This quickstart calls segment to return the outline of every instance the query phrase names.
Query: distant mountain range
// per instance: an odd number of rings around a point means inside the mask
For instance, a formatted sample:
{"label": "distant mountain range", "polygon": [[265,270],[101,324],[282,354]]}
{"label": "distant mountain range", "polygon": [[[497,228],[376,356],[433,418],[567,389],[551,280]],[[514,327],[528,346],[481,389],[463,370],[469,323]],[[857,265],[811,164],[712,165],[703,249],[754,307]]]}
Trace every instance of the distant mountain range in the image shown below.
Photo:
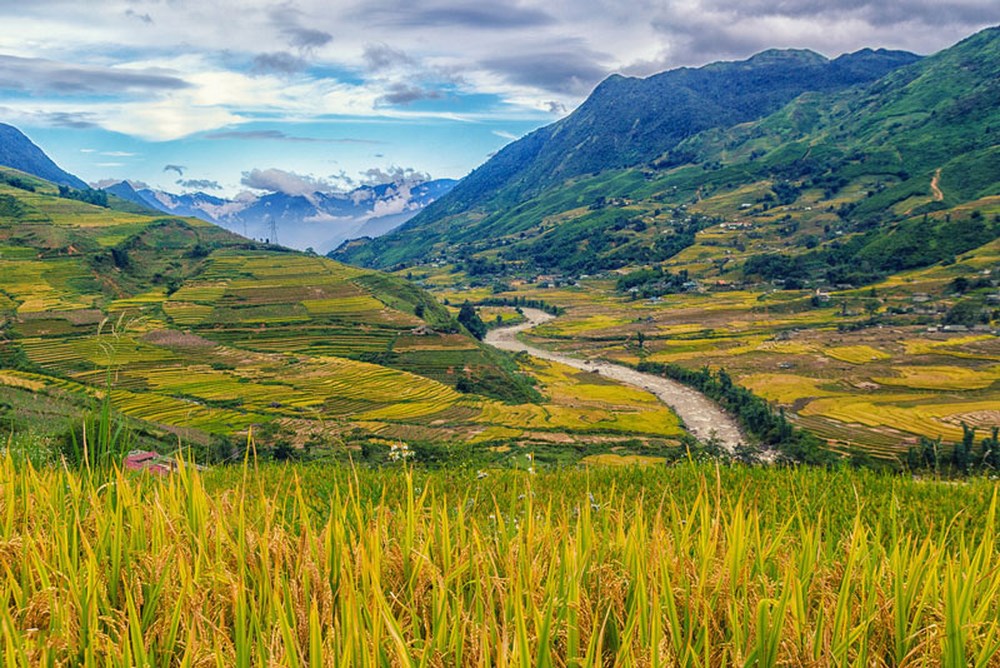
{"label": "distant mountain range", "polygon": [[267,240],[298,249],[312,248],[321,254],[337,247],[345,240],[360,237],[376,237],[398,227],[429,204],[450,191],[457,181],[447,179],[429,181],[393,183],[363,186],[346,193],[331,193],[317,192],[307,195],[272,193],[260,196],[247,193],[235,199],[224,199],[201,192],[182,194],[174,194],[142,187],[136,189],[128,180],[107,186],[103,189],[123,199],[173,215],[196,217],[250,238]]}
{"label": "distant mountain range", "polygon": [[[670,71],[644,79],[610,76],[574,113],[511,144],[398,230],[377,239],[350,242],[330,256],[357,265],[385,268],[442,260],[476,277],[558,272],[579,275],[646,265],[673,266],[713,280],[788,279],[788,286],[819,278],[834,283],[866,283],[897,270],[940,262],[996,238],[998,225],[989,218],[989,197],[1000,195],[1000,28],[990,28],[928,58],[903,52],[868,49],[830,60],[809,51],[766,51],[747,60]],[[703,236],[703,231],[730,224],[728,236]]]}
{"label": "distant mountain range", "polygon": [[[394,229],[417,214],[426,206],[448,193],[457,182],[449,178],[425,181],[412,180],[363,186],[346,193],[317,192],[306,195],[290,195],[278,192],[261,195],[246,193],[235,199],[226,199],[203,193],[174,194],[123,181],[101,188],[106,192],[146,210],[202,219],[253,239],[266,240],[302,250],[310,247],[322,254],[333,249],[346,240],[361,237],[377,237]],[[18,129],[10,125],[0,124],[0,166],[10,167],[56,184],[83,190],[90,188],[86,182],[58,167],[46,154]]]}
{"label": "distant mountain range", "polygon": [[58,167],[46,154],[18,129],[10,125],[0,123],[0,165],[10,167],[39,177],[56,184],[85,190],[88,186],[84,181]]}

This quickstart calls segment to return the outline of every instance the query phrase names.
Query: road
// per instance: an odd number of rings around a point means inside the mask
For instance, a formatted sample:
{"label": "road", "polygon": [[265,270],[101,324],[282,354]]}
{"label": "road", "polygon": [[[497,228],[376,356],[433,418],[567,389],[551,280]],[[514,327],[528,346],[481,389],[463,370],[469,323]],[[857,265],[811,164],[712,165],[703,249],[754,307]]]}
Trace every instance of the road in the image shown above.
{"label": "road", "polygon": [[517,325],[490,330],[484,341],[500,349],[517,352],[522,351],[541,359],[558,362],[578,369],[597,372],[611,379],[649,391],[674,410],[684,423],[690,433],[700,440],[705,441],[714,436],[723,447],[732,452],[738,444],[746,442],[735,419],[724,411],[714,402],[695,390],[675,381],[647,373],[643,373],[622,365],[600,361],[594,362],[531,346],[518,339],[519,334],[555,317],[538,309],[522,308],[526,321]]}

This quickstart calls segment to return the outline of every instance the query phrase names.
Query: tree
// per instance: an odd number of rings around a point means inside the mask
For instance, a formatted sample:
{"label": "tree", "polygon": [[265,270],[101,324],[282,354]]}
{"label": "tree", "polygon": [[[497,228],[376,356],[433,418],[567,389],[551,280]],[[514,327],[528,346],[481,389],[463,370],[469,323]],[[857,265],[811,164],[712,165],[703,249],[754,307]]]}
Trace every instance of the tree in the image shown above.
{"label": "tree", "polygon": [[475,337],[480,340],[484,338],[487,331],[486,325],[479,317],[471,303],[467,301],[461,307],[458,317],[458,322],[462,325]]}

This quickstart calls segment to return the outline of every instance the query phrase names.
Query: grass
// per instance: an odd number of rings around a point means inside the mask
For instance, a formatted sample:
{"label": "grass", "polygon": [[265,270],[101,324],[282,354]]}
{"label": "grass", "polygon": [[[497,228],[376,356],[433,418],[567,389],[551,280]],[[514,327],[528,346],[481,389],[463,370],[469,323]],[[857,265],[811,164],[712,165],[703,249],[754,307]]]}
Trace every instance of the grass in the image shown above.
{"label": "grass", "polygon": [[116,471],[99,486],[67,469],[17,466],[9,456],[0,461],[0,649],[6,665],[151,665],[314,666],[375,665],[616,666],[827,665],[985,666],[994,661],[1000,640],[995,488],[985,479],[952,486],[851,471],[721,468],[691,464],[542,472],[445,470],[437,473],[310,466],[223,468],[202,474],[188,467],[163,480]]}

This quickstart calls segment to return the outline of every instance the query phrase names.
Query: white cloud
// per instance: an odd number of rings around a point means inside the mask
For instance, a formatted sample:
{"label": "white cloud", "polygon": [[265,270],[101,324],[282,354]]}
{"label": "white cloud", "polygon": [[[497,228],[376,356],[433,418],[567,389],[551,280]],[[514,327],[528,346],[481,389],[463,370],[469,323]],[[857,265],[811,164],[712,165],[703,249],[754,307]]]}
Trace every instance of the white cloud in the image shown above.
{"label": "white cloud", "polygon": [[[578,104],[600,78],[615,70],[644,75],[679,65],[697,65],[720,58],[741,58],[765,47],[807,47],[832,55],[870,45],[929,52],[946,46],[982,27],[1000,22],[1000,5],[994,0],[786,0],[777,4],[768,0],[536,0],[429,0],[412,4],[388,0],[204,0],[200,2],[119,0],[97,3],[74,0],[34,0],[30,3],[0,3],[0,77],[9,88],[30,89],[32,96],[6,96],[5,107],[58,127],[99,127],[159,142],[266,117],[303,121],[333,116],[407,118],[540,118],[538,112],[560,114]],[[397,108],[408,101],[431,100],[442,105],[452,94],[496,94],[503,102],[471,112],[415,112]]]}
{"label": "white cloud", "polygon": [[263,169],[256,168],[243,173],[241,182],[245,187],[272,192],[279,192],[290,195],[309,196],[317,192],[328,192],[336,189],[329,181],[309,175],[301,175],[296,173],[275,168]]}

